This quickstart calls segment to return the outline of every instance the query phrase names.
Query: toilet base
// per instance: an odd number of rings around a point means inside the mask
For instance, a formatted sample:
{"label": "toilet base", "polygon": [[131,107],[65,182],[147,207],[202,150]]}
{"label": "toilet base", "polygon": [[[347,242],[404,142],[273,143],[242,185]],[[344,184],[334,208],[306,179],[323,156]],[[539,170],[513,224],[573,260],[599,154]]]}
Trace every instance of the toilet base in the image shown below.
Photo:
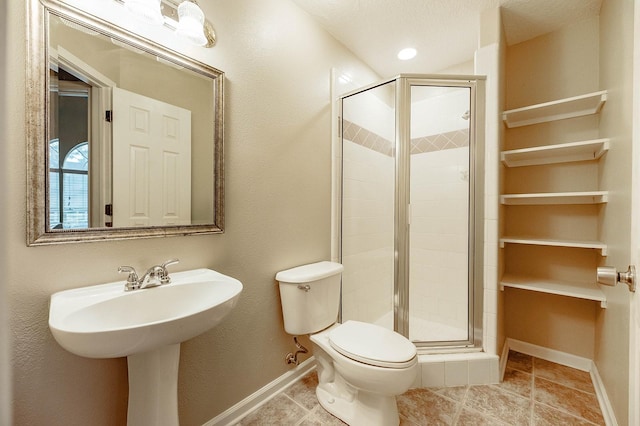
{"label": "toilet base", "polygon": [[395,396],[385,396],[359,391],[352,398],[346,397],[335,396],[323,388],[321,383],[316,389],[316,395],[321,406],[330,413],[351,426],[395,426],[399,425],[399,418]]}

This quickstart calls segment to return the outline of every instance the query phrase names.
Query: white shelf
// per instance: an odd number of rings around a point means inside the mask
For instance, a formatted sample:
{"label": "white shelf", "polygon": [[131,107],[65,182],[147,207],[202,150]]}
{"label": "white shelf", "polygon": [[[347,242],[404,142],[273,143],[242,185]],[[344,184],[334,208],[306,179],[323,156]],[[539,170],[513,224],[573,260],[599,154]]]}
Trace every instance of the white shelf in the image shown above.
{"label": "white shelf", "polygon": [[510,275],[505,275],[500,282],[500,289],[504,291],[504,287],[509,287],[545,293],[565,296],[596,301],[600,302],[601,308],[607,308],[606,296],[597,284],[576,283],[552,280],[543,280],[526,277],[521,277]]}
{"label": "white shelf", "polygon": [[530,125],[546,122],[572,118],[588,115],[595,114],[599,112],[607,98],[607,91],[600,91],[592,93],[564,99],[539,104],[510,110],[503,112],[503,120],[508,128]]}
{"label": "white shelf", "polygon": [[609,138],[568,143],[505,151],[501,152],[501,161],[508,167],[514,167],[538,165],[594,160],[599,159],[609,148]]}
{"label": "white shelf", "polygon": [[500,246],[503,249],[507,243],[516,244],[563,247],[574,248],[582,248],[599,250],[602,256],[607,256],[607,245],[598,241],[585,241],[567,240],[545,239],[522,237],[504,237],[499,240]]}
{"label": "white shelf", "polygon": [[608,191],[591,191],[589,192],[573,192],[551,193],[506,194],[501,196],[501,203],[505,205],[567,205],[590,204],[595,204],[606,203],[608,200]]}

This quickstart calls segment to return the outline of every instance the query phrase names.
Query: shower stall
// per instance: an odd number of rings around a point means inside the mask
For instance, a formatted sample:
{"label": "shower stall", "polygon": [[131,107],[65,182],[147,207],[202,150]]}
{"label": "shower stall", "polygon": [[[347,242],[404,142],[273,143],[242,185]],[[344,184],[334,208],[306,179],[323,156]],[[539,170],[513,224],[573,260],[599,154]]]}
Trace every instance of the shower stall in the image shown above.
{"label": "shower stall", "polygon": [[483,251],[483,168],[484,78],[475,76],[401,75],[395,78],[347,93],[339,98],[340,180],[340,259],[345,268],[342,286],[341,320],[357,320],[379,324],[405,335],[420,348],[431,349],[435,347],[482,347]]}

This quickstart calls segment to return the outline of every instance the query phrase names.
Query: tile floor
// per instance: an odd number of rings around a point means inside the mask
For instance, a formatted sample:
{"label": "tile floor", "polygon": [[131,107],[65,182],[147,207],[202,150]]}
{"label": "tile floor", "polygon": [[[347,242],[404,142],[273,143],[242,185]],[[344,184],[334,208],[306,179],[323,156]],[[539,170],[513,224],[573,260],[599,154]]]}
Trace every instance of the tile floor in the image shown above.
{"label": "tile floor", "polygon": [[[510,351],[504,381],[495,385],[481,385],[441,388],[411,389],[397,398],[402,426],[442,425],[546,425],[550,426],[565,425],[605,425],[589,373],[577,370],[516,352]],[[315,371],[310,373],[240,421],[236,426],[262,425],[299,425],[303,426],[320,425],[345,425],[340,420],[327,413],[318,403],[315,396],[317,378]]]}

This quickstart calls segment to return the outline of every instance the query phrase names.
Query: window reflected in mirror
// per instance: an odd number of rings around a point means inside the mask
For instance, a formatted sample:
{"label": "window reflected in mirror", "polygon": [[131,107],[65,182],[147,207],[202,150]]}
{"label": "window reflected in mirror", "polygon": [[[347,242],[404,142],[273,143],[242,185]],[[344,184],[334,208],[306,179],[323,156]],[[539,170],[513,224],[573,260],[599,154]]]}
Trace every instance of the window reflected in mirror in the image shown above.
{"label": "window reflected in mirror", "polygon": [[51,139],[49,143],[49,229],[82,229],[91,227],[89,213],[89,200],[90,116],[90,100],[91,86],[74,76],[63,68],[58,66],[58,70],[50,70],[50,103],[55,107],[50,108],[49,133]]}
{"label": "window reflected in mirror", "polygon": [[60,144],[59,139],[53,139],[50,143],[49,153],[50,157],[50,191],[49,216],[51,229],[81,229],[89,227],[89,191],[88,184],[89,178],[88,171],[89,147],[88,142],[82,142],[76,145],[69,151],[60,156]]}

